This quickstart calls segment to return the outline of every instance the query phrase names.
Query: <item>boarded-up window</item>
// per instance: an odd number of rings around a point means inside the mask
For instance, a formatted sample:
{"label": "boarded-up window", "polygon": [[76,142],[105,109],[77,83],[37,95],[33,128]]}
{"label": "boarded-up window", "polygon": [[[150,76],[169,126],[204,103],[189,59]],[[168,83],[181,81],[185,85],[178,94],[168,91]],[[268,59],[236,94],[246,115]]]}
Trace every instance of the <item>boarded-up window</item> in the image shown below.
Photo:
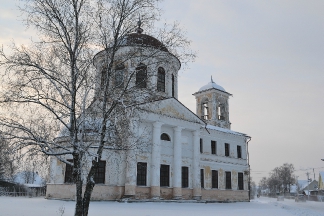
{"label": "boarded-up window", "polygon": [[147,182],[146,184],[147,180],[146,181],[147,177],[147,163],[140,162],[138,163],[137,164],[137,185],[140,186],[146,186]]}
{"label": "boarded-up window", "polygon": [[211,154],[216,154],[216,141],[213,141],[212,139],[211,144]]}
{"label": "boarded-up window", "polygon": [[244,184],[243,177],[243,173],[238,173],[238,189],[240,190],[244,190],[244,185],[243,182]]}
{"label": "boarded-up window", "polygon": [[[65,175],[65,177],[64,182],[67,183],[73,183],[73,166],[72,166],[68,164],[66,164]],[[71,159],[66,160],[71,163],[73,163],[73,160]]]}
{"label": "boarded-up window", "polygon": [[160,186],[163,187],[169,187],[170,183],[169,185],[169,165],[161,165],[160,170]]}
{"label": "boarded-up window", "polygon": [[212,188],[218,188],[218,171],[216,170],[212,170]]}
{"label": "boarded-up window", "polygon": [[182,188],[187,188],[189,185],[188,176],[189,178],[189,171],[188,167],[182,167]]}
{"label": "boarded-up window", "polygon": [[225,188],[228,189],[232,189],[231,182],[231,172],[225,172],[225,176],[226,180],[225,178],[226,184]]}
{"label": "boarded-up window", "polygon": [[96,184],[104,184],[105,182],[105,175],[106,165],[106,161],[99,161],[99,165],[96,172],[94,176],[94,180]]}

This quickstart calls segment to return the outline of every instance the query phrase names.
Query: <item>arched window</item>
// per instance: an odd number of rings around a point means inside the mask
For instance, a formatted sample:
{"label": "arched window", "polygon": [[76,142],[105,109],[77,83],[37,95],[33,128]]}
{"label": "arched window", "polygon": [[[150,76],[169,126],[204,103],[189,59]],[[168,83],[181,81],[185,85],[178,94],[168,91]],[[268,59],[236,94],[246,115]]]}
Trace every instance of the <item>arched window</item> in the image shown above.
{"label": "arched window", "polygon": [[115,86],[118,88],[123,88],[124,86],[124,74],[125,66],[122,64],[118,64],[115,69]]}
{"label": "arched window", "polygon": [[203,100],[203,102],[201,104],[201,118],[205,120],[208,120],[209,116],[208,100]]}
{"label": "arched window", "polygon": [[136,86],[140,88],[146,88],[147,86],[146,82],[147,78],[147,66],[141,63],[140,63],[138,67],[136,69]]}
{"label": "arched window", "polygon": [[161,136],[161,140],[167,141],[171,141],[169,135],[165,133],[162,133]]}
{"label": "arched window", "polygon": [[165,70],[161,67],[159,67],[158,70],[157,85],[157,90],[160,91],[165,92]]}

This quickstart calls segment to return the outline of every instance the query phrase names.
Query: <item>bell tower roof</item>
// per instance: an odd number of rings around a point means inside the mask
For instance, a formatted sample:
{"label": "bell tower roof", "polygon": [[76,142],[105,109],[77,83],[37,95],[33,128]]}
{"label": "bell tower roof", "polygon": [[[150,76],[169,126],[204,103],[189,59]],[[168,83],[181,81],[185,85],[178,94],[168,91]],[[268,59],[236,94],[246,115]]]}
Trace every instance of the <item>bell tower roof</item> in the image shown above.
{"label": "bell tower roof", "polygon": [[211,77],[211,81],[207,84],[203,86],[199,89],[199,93],[201,91],[209,90],[207,89],[214,89],[212,88],[226,92],[224,88],[221,86],[217,84],[213,81],[212,76]]}

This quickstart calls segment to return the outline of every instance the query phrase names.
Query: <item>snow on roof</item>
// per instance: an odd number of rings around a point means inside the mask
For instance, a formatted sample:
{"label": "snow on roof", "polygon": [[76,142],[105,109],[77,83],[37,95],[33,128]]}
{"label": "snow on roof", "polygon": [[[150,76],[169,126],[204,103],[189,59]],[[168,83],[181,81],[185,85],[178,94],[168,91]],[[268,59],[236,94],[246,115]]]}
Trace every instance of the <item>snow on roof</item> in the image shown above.
{"label": "snow on roof", "polygon": [[202,91],[210,89],[216,89],[220,90],[224,92],[226,92],[224,88],[221,86],[217,84],[213,81],[213,80],[211,76],[211,81],[206,85],[202,86],[199,90],[199,92]]}
{"label": "snow on roof", "polygon": [[245,136],[247,135],[242,133],[241,133],[227,129],[211,125],[207,125],[206,127],[207,129],[216,130],[222,132],[236,135]]}

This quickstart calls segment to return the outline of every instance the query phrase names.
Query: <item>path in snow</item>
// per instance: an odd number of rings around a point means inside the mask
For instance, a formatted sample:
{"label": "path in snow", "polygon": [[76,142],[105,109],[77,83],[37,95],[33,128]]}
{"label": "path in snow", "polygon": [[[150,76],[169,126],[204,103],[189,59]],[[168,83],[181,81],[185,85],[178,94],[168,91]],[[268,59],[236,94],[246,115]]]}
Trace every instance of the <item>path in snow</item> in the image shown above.
{"label": "path in snow", "polygon": [[[303,216],[324,216],[324,203],[314,202],[296,203],[292,200],[288,200],[277,202],[276,199],[268,198],[260,198],[247,203],[210,203],[206,204],[200,203],[126,203],[98,201],[91,202],[89,216],[107,215],[116,216],[179,216],[184,215],[188,216],[221,215],[232,216],[236,215],[243,216],[286,216],[290,215]],[[71,201],[47,200],[43,198],[0,197],[0,216],[57,216],[61,215],[60,209],[64,209],[64,213],[63,216],[73,215],[75,202]]]}

